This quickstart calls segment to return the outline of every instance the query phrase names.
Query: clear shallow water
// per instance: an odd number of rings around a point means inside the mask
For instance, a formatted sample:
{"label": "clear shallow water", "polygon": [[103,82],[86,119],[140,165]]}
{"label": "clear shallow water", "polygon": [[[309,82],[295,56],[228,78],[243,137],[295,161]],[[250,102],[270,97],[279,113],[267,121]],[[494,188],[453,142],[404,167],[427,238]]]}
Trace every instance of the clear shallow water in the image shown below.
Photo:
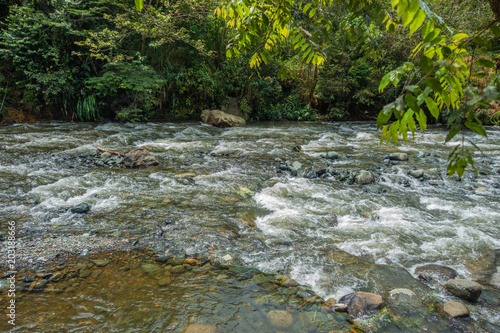
{"label": "clear shallow water", "polygon": [[[373,268],[382,265],[405,269],[412,275],[419,265],[432,263],[453,267],[462,278],[474,278],[481,269],[481,258],[500,246],[500,131],[493,129],[487,139],[469,135],[485,153],[476,155],[476,164],[481,173],[478,178],[468,171],[461,182],[446,177],[446,157],[455,143],[444,144],[445,130],[432,128],[399,146],[379,145],[374,124],[364,123],[257,123],[247,127],[222,130],[195,123],[139,124],[87,124],[53,123],[19,125],[0,129],[0,224],[15,219],[24,231],[49,231],[57,233],[79,233],[93,231],[101,235],[122,231],[125,235],[140,236],[145,244],[160,252],[175,248],[204,251],[212,247],[241,257],[249,264],[266,271],[283,271],[324,297],[339,297],[356,289],[382,293],[397,287],[396,282],[384,283],[385,277],[373,273]],[[331,163],[336,170],[372,169],[379,179],[375,184],[360,186],[337,181],[334,177],[323,179],[310,179],[277,172],[277,159],[300,162],[314,170],[329,165],[319,154],[335,150],[341,157]],[[119,151],[128,151],[139,146],[148,150],[161,162],[159,167],[137,170],[82,168],[71,159],[82,154],[94,154],[96,146]],[[385,165],[382,158],[395,150],[408,153],[410,161]],[[494,323],[500,321],[499,311],[481,308],[472,315]],[[92,211],[85,215],[72,214],[66,209],[82,202],[90,203]],[[421,181],[406,174],[413,168],[424,168],[427,180]],[[433,291],[422,289],[423,297],[435,292],[444,300],[448,296],[440,289]],[[193,172],[197,177],[181,178],[179,174]],[[301,145],[302,153],[292,151],[293,145]],[[168,219],[176,223],[162,227],[162,222]],[[336,214],[337,224],[331,221]]]}

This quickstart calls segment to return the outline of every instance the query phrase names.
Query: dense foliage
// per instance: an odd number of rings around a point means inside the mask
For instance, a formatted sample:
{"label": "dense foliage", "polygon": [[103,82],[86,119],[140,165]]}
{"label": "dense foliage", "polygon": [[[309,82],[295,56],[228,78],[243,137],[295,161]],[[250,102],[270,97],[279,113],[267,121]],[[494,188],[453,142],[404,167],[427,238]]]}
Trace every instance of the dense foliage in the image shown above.
{"label": "dense foliage", "polygon": [[[217,12],[235,32],[227,51],[227,57],[237,56],[242,52],[253,52],[249,65],[256,68],[281,55],[279,44],[290,43],[300,53],[303,61],[314,66],[325,65],[328,60],[326,52],[335,22],[332,18],[332,8],[346,8],[343,27],[366,56],[371,55],[377,63],[381,57],[381,40],[388,35],[400,36],[408,34],[407,42],[416,44],[404,61],[400,60],[400,65],[384,75],[379,85],[380,94],[391,84],[398,90],[396,98],[382,108],[377,117],[377,124],[381,132],[381,141],[391,140],[397,143],[401,135],[406,142],[409,130],[414,134],[418,125],[422,131],[426,131],[428,114],[438,120],[444,116],[450,129],[446,141],[450,141],[465,128],[485,137],[486,132],[479,115],[493,111],[492,121],[498,118],[497,107],[500,95],[500,79],[496,72],[497,67],[498,39],[500,35],[500,0],[489,0],[491,11],[482,17],[484,22],[478,22],[476,16],[470,19],[459,12],[448,12],[448,14],[464,18],[465,25],[456,20],[451,20],[458,30],[451,27],[422,0],[400,0],[382,1],[360,0],[340,1],[332,0],[284,1],[258,0],[227,1]],[[450,155],[448,169],[450,176],[456,172],[460,178],[468,164],[476,171],[470,151],[462,139],[462,144],[456,147]],[[486,2],[468,4],[464,1],[453,7],[485,13]],[[297,13],[308,17],[311,29],[305,30],[296,19]],[[444,6],[440,1],[428,1],[437,8]],[[284,70],[280,77],[285,77],[288,73]]]}
{"label": "dense foliage", "polygon": [[[145,2],[140,12],[134,9],[134,3],[129,0],[90,0],[78,2],[66,0],[41,0],[32,2],[3,4],[0,41],[2,92],[9,86],[6,103],[9,107],[32,113],[40,118],[57,118],[92,121],[104,118],[135,121],[197,118],[202,110],[208,108],[220,108],[232,97],[238,98],[242,109],[252,118],[258,120],[375,119],[378,110],[394,96],[395,92],[378,94],[378,83],[387,68],[392,69],[412,51],[407,44],[400,42],[394,44],[391,36],[383,42],[392,50],[384,58],[376,61],[359,52],[361,47],[351,42],[345,28],[348,13],[344,7],[330,8],[328,14],[332,24],[328,41],[324,48],[328,63],[306,63],[291,43],[279,43],[280,56],[254,69],[247,64],[252,61],[252,52],[242,52],[238,58],[227,59],[227,45],[235,37],[234,30],[226,26],[223,20],[214,14],[221,4],[217,1],[165,1]],[[296,25],[302,31],[313,31],[317,28],[309,22],[308,16],[296,10]]]}

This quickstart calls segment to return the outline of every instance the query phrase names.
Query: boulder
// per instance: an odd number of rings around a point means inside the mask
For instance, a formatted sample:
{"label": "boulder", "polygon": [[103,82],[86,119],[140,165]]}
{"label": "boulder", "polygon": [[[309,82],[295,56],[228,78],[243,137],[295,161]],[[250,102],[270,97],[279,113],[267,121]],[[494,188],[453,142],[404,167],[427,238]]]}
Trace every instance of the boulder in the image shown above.
{"label": "boulder", "polygon": [[2,126],[11,126],[15,124],[16,123],[15,121],[11,119],[9,119],[5,120],[2,124]]}
{"label": "boulder", "polygon": [[332,160],[334,160],[339,158],[339,154],[337,152],[331,151],[329,153],[328,151],[326,155],[324,155],[324,158]]}
{"label": "boulder", "polygon": [[445,284],[446,290],[455,296],[468,301],[474,302],[478,299],[481,294],[482,290],[482,286],[475,282],[469,280],[461,279],[455,279],[457,280],[452,280]]}
{"label": "boulder", "polygon": [[140,149],[135,149],[126,154],[123,162],[126,168],[135,168],[155,166],[159,165],[159,163],[155,157],[145,149],[139,148]]}
{"label": "boulder", "polygon": [[82,203],[70,208],[70,212],[72,213],[79,214],[83,214],[87,213],[90,209],[90,205],[86,203]]}
{"label": "boulder", "polygon": [[423,177],[424,175],[424,170],[420,169],[416,169],[418,170],[411,170],[409,173],[412,177],[417,178]]}
{"label": "boulder", "polygon": [[469,316],[469,311],[465,305],[459,302],[455,301],[449,301],[444,304],[444,308],[443,309],[445,314],[451,318],[464,317],[465,317]]}
{"label": "boulder", "polygon": [[371,172],[365,170],[361,170],[359,174],[356,176],[355,180],[357,184],[362,185],[373,183],[375,180]]}
{"label": "boulder", "polygon": [[382,296],[376,294],[365,292],[358,291],[354,293],[354,294],[351,298],[348,303],[348,313],[354,318],[369,314],[373,312],[381,307],[383,302]]}
{"label": "boulder", "polygon": [[231,115],[219,110],[203,110],[201,116],[202,122],[213,126],[218,127],[224,128],[226,127],[245,126],[247,122],[243,118],[233,115]]}
{"label": "boulder", "polygon": [[415,273],[421,281],[428,282],[432,282],[435,280],[438,282],[443,282],[451,280],[457,278],[457,272],[453,269],[449,267],[444,266],[435,264],[428,264],[426,265],[420,266],[416,268]]}
{"label": "boulder", "polygon": [[292,314],[286,311],[280,310],[272,310],[268,312],[267,317],[271,324],[275,327],[284,328],[288,327],[292,325],[294,320]]}
{"label": "boulder", "polygon": [[390,160],[399,161],[407,161],[408,159],[408,155],[405,153],[392,153],[388,155],[388,156]]}

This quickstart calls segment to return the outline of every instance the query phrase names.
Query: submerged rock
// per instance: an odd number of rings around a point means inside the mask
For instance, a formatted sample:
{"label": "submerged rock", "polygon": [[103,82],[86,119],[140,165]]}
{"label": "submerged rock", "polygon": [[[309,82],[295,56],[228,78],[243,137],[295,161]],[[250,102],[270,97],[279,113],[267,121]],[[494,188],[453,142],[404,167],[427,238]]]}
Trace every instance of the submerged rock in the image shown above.
{"label": "submerged rock", "polygon": [[159,163],[155,157],[145,149],[139,148],[140,149],[135,149],[126,154],[123,162],[126,168],[135,168],[155,166],[159,165]]}
{"label": "submerged rock", "polygon": [[217,328],[216,326],[197,324],[189,324],[187,328],[181,333],[215,333],[217,332]]}
{"label": "submerged rock", "polygon": [[290,326],[292,325],[294,320],[292,314],[286,311],[280,310],[272,310],[268,312],[267,317],[270,322],[273,326],[281,328],[285,328]]}
{"label": "submerged rock", "polygon": [[418,276],[419,280],[430,283],[434,281],[441,282],[448,281],[457,278],[457,272],[453,269],[449,267],[444,266],[435,264],[429,264],[427,265],[420,266],[416,268],[415,272]]}
{"label": "submerged rock", "polygon": [[478,299],[481,294],[482,290],[482,286],[475,282],[469,280],[461,279],[457,279],[448,282],[445,285],[446,290],[455,296],[468,301],[474,302]]}
{"label": "submerged rock", "polygon": [[90,209],[90,205],[86,203],[80,203],[82,204],[78,204],[78,205],[71,208],[70,207],[70,211],[71,213],[82,214],[87,213]]}
{"label": "submerged rock", "polygon": [[244,118],[229,114],[219,110],[204,110],[201,115],[202,122],[216,127],[220,127],[224,128],[226,127],[245,126],[246,122]]}

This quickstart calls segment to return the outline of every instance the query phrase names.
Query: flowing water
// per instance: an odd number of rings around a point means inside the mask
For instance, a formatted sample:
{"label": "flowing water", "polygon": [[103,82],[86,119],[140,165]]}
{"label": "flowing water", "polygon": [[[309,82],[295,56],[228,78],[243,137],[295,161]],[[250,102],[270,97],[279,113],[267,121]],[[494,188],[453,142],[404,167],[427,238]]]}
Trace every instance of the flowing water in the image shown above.
{"label": "flowing water", "polygon": [[[379,144],[375,126],[370,123],[256,123],[243,128],[220,129],[192,122],[187,123],[107,124],[54,123],[17,125],[0,129],[0,220],[3,232],[8,221],[16,220],[20,238],[48,232],[64,235],[94,233],[101,237],[121,235],[140,239],[141,244],[161,253],[178,249],[203,252],[210,248],[239,257],[248,265],[266,272],[274,271],[287,274],[322,297],[335,299],[356,290],[384,293],[396,287],[416,289],[422,298],[432,295],[443,300],[451,299],[442,288],[425,288],[415,279],[414,268],[426,264],[445,265],[456,270],[460,278],[476,279],[485,268],[483,262],[500,244],[500,131],[493,128],[485,139],[467,133],[463,139],[472,139],[483,152],[474,154],[479,176],[467,171],[461,181],[446,176],[446,158],[457,141],[444,145],[445,128],[433,128],[398,146]],[[142,169],[124,169],[89,166],[85,156],[95,155],[97,146],[118,151],[128,151],[138,147],[148,149],[158,160],[161,166]],[[329,167],[338,170],[371,170],[378,180],[368,186],[339,180],[339,175],[305,178],[309,171]],[[494,324],[500,322],[499,307],[471,306],[473,320]],[[294,176],[278,167],[286,161],[302,163],[305,171]],[[399,151],[408,153],[408,162],[388,162],[384,156]],[[91,205],[89,214],[73,214],[67,209],[83,202]],[[106,299],[115,317],[120,315],[121,301]],[[424,178],[415,178],[407,173],[413,169],[424,169]],[[330,151],[339,153],[340,159],[328,160],[320,156]],[[90,316],[88,308],[78,315],[76,307],[68,317]],[[61,296],[43,295],[46,303]],[[148,316],[161,316],[153,310]]]}

